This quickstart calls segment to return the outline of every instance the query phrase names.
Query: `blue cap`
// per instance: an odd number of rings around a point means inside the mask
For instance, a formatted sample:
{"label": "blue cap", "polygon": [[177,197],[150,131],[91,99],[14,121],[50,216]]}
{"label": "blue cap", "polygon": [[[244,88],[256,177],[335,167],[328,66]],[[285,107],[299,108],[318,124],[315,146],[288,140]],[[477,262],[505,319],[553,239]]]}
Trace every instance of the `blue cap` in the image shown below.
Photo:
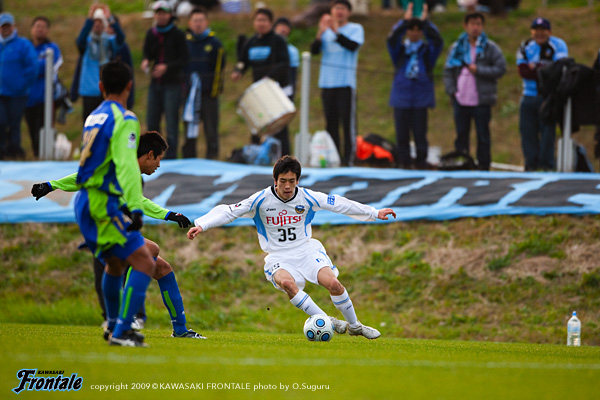
{"label": "blue cap", "polygon": [[540,17],[534,19],[531,25],[531,29],[540,28],[551,30],[551,25],[550,21],[544,18]]}
{"label": "blue cap", "polygon": [[15,21],[13,15],[7,12],[5,12],[0,14],[0,26],[2,26],[6,24],[14,25]]}
{"label": "blue cap", "polygon": [[577,315],[576,311],[573,311],[572,315],[575,316]]}

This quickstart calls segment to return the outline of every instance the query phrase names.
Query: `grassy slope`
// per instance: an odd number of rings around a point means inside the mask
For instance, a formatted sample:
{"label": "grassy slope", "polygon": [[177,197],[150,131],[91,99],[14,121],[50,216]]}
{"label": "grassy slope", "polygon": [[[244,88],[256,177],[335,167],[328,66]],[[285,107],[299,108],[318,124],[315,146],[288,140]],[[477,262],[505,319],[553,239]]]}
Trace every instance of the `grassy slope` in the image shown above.
{"label": "grassy slope", "polygon": [[[524,0],[519,10],[513,12],[506,18],[490,17],[485,30],[500,45],[508,61],[508,71],[499,86],[498,105],[493,109],[492,132],[492,152],[494,161],[522,164],[518,130],[518,107],[521,85],[515,66],[515,54],[520,42],[529,35],[529,23],[535,15],[544,15],[552,20],[554,33],[567,41],[571,55],[579,62],[590,66],[597,54],[600,35],[600,14],[597,7],[592,11],[587,8],[568,8],[573,2],[562,2],[562,8],[538,9],[540,3],[536,0]],[[372,4],[373,13],[370,17],[356,19],[364,25],[366,38],[360,54],[358,78],[358,111],[359,133],[375,132],[394,139],[392,111],[387,104],[393,71],[385,46],[385,36],[400,15],[382,15],[378,10],[380,4]],[[39,13],[47,14],[54,22],[52,36],[60,45],[66,59],[60,74],[65,82],[70,84],[77,57],[74,41],[87,11],[88,3],[71,0],[61,1],[61,7],[52,7],[52,0],[7,0],[4,7],[16,14],[20,33],[27,34],[32,16]],[[227,80],[221,104],[221,136],[222,140],[221,159],[226,159],[233,149],[246,144],[248,131],[240,117],[235,112],[235,100],[251,82],[249,76],[237,83]],[[445,50],[435,69],[438,106],[430,115],[429,145],[441,146],[444,153],[453,148],[454,133],[451,106],[443,91],[441,73],[446,52]],[[126,2],[109,0],[108,4],[120,15],[137,65],[141,60],[141,49],[145,32],[152,21],[140,19],[139,12],[145,2],[140,0]],[[232,69],[237,34],[252,32],[250,19],[243,15],[214,14],[212,27],[224,42],[228,53],[228,72]],[[461,31],[463,13],[457,10],[456,5],[451,2],[448,13],[431,16],[443,35],[447,49]],[[315,59],[312,67],[311,96],[311,119],[310,128],[312,132],[323,128],[321,105],[317,87],[318,59]],[[137,68],[137,103],[134,109],[144,126],[148,78]],[[78,143],[80,134],[80,104],[76,103],[76,108],[65,127],[58,127]],[[307,50],[314,36],[314,28],[293,31],[291,41],[302,51]],[[588,154],[592,154],[593,135],[592,128],[587,127],[575,138],[587,146]],[[297,11],[290,10],[286,0],[267,2],[280,15],[294,15]],[[291,132],[297,132],[299,122],[297,118],[292,124]],[[308,0],[297,1],[297,10],[301,10]]]}
{"label": "grassy slope", "polygon": [[[573,309],[578,311],[583,322],[583,344],[600,345],[600,271],[595,261],[599,246],[595,217],[557,217],[499,217],[484,219],[466,219],[444,223],[416,222],[374,226],[315,227],[314,236],[322,241],[341,272],[340,279],[348,287],[361,319],[366,323],[375,324],[388,337],[464,339],[562,344],[565,339],[566,320]],[[163,257],[170,261],[177,274],[191,327],[208,330],[298,332],[304,315],[289,305],[285,296],[263,279],[261,254],[253,227],[213,229],[194,242],[187,241],[183,231],[171,225],[145,226],[144,234],[161,245]],[[25,224],[20,225],[0,225],[0,263],[10,267],[0,285],[0,299],[7,306],[0,308],[0,321],[77,324],[100,324],[92,281],[91,259],[88,253],[75,250],[81,238],[75,225]],[[148,297],[150,325],[168,330],[168,320],[156,284],[152,284]],[[310,286],[306,289],[327,313],[337,314],[324,289]]]}
{"label": "grassy slope", "polygon": [[[311,395],[358,399],[429,399],[433,398],[490,399],[561,399],[566,397],[591,398],[595,395],[600,372],[598,348],[568,348],[564,346],[394,339],[384,338],[374,341],[337,335],[331,343],[309,343],[298,334],[287,334],[210,332],[208,341],[177,340],[165,337],[163,332],[146,330],[147,340],[152,346],[146,349],[109,349],[99,336],[98,328],[7,324],[0,324],[0,349],[6,358],[0,367],[1,391],[6,393],[17,385],[15,374],[20,368],[61,369],[68,375],[76,373],[83,378],[83,389],[71,395],[81,398],[128,398],[138,394],[148,399],[180,398],[235,399],[250,398],[273,399],[304,399]],[[91,390],[91,385],[130,384],[135,383],[203,383],[205,388],[202,392],[179,390],[129,390],[101,392]],[[246,390],[206,390],[207,382],[259,385],[274,385],[278,389]],[[328,385],[329,389],[284,391],[279,389],[281,384],[292,387],[296,384]],[[45,397],[65,395],[46,392]]]}

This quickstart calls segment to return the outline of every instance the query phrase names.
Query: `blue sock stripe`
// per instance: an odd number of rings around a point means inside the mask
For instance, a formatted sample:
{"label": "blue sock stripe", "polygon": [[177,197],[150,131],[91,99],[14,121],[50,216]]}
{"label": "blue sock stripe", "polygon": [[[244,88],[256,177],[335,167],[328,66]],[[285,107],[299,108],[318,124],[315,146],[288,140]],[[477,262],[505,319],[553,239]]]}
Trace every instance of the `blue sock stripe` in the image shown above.
{"label": "blue sock stripe", "polygon": [[332,300],[334,304],[334,305],[338,306],[336,305],[340,305],[350,300],[349,296],[347,297],[345,297],[347,298],[339,302],[336,302]]}
{"label": "blue sock stripe", "polygon": [[295,306],[298,308],[300,308],[309,296],[308,295],[307,293],[305,296],[298,305]]}

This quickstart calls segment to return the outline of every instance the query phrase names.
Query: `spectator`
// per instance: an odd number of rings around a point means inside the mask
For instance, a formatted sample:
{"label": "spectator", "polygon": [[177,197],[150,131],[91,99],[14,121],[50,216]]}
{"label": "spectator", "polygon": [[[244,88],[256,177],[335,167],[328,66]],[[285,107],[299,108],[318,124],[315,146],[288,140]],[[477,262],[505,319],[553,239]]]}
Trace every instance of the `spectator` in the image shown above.
{"label": "spectator", "polygon": [[289,37],[292,28],[290,20],[285,17],[280,17],[275,21],[274,28],[275,33],[279,35],[285,39],[287,43],[287,47],[290,60],[289,69],[289,90],[286,91],[290,94],[290,100],[294,100],[296,90],[297,74],[300,63],[300,58],[298,49],[293,45],[289,43]]}
{"label": "spectator", "polygon": [[[124,63],[130,67],[133,72],[134,69],[133,60],[130,49],[127,42],[123,42],[118,51],[111,59],[111,61],[120,61]],[[127,100],[127,109],[132,110],[134,106],[135,102],[135,80],[132,74],[132,89]],[[106,33],[110,39],[116,39],[116,32],[112,24],[106,27]],[[113,14],[113,16],[118,24],[119,20],[118,17]]]}
{"label": "spectator", "polygon": [[538,94],[537,81],[537,70],[541,67],[557,60],[568,56],[568,49],[566,44],[562,39],[552,36],[550,21],[544,18],[535,18],[531,25],[531,38],[522,42],[517,53],[517,63],[519,74],[523,80],[523,94],[520,106],[519,128],[526,171],[545,170],[553,170],[555,166],[555,125],[543,122],[540,111],[540,107],[544,98]]}
{"label": "spectator", "polygon": [[[110,61],[119,51],[125,40],[125,36],[117,20],[111,14],[107,5],[99,4],[93,4],[90,8],[86,21],[76,40],[77,47],[80,54],[80,58],[73,81],[72,101],[81,96],[83,100],[83,111],[82,115],[84,123],[89,114],[104,101],[99,88],[100,74],[100,67]],[[112,37],[106,31],[108,24],[114,29],[116,36]]]}
{"label": "spectator", "polygon": [[497,81],[506,72],[506,61],[499,47],[489,39],[483,30],[485,20],[483,15],[479,13],[471,13],[464,17],[464,31],[450,48],[443,75],[445,90],[452,100],[454,111],[454,118],[457,136],[455,142],[455,150],[468,154],[470,149],[469,140],[471,120],[474,120],[477,137],[477,151],[478,169],[483,170],[489,170],[491,163],[491,138],[489,126],[491,118],[491,106],[495,104],[497,99]]}
{"label": "spectator", "polygon": [[[597,102],[600,107],[600,50],[598,50],[596,58],[592,67],[596,74],[596,81],[597,85],[596,88]],[[600,124],[596,128],[595,138],[594,153],[596,159],[600,159]],[[598,113],[600,115],[600,109]]]}
{"label": "spectator", "polygon": [[[31,39],[38,56],[38,71],[36,79],[31,89],[25,111],[25,119],[28,126],[31,139],[34,156],[39,158],[40,131],[44,125],[44,120],[45,112],[44,108],[45,98],[45,83],[46,53],[49,48],[53,50],[53,88],[58,82],[58,71],[63,63],[63,59],[59,48],[57,44],[49,40],[48,36],[50,31],[51,23],[47,17],[43,16],[34,17],[31,27]],[[52,113],[52,119],[54,123],[54,107]]]}
{"label": "spectator", "polygon": [[[256,82],[264,77],[268,77],[278,82],[281,88],[286,88],[289,84],[289,56],[286,43],[284,39],[273,31],[273,14],[271,10],[264,8],[259,8],[254,12],[253,23],[255,34],[245,44],[243,48],[238,62],[231,77],[235,81],[240,79],[248,67],[252,67],[253,77],[253,81]],[[288,126],[273,136],[281,141],[281,149],[283,156],[290,153]]]}
{"label": "spectator", "polygon": [[[206,142],[206,159],[217,159],[219,154],[219,96],[223,90],[223,73],[225,69],[225,52],[221,42],[210,28],[206,9],[198,8],[191,11],[189,16],[186,37],[187,46],[190,57],[187,72],[188,91],[194,90],[191,73],[196,73],[199,78],[198,82],[201,90],[199,115],[199,119],[203,121],[204,131]],[[188,122],[187,138],[182,150],[183,158],[196,158],[196,139],[198,135],[199,123]]]}
{"label": "spectator", "polygon": [[[348,0],[334,0],[331,10],[331,14],[326,14],[321,17],[316,37],[311,46],[311,54],[318,54],[322,52],[319,81],[319,86],[322,90],[322,99],[327,131],[331,136],[340,152],[342,165],[353,166],[356,136],[356,72],[359,48],[364,43],[364,30],[360,24],[349,22],[352,6]],[[343,127],[344,135],[344,145],[342,151],[339,133],[339,127],[340,121]]]}
{"label": "spectator", "polygon": [[25,154],[21,144],[21,122],[25,109],[30,89],[37,75],[38,68],[37,55],[33,46],[29,40],[18,36],[13,15],[7,12],[0,13],[0,159],[11,157],[23,159]]}
{"label": "spectator", "polygon": [[143,70],[151,75],[151,81],[148,93],[147,118],[148,130],[161,131],[160,126],[161,117],[164,111],[166,122],[167,139],[169,147],[164,158],[169,159],[177,158],[179,131],[179,112],[182,94],[182,87],[184,80],[184,69],[188,61],[187,46],[184,33],[176,27],[172,7],[169,2],[160,0],[154,3],[155,19],[155,26],[147,31],[143,48],[143,59],[141,65]]}
{"label": "spectator", "polygon": [[[394,114],[397,144],[397,163],[404,168],[410,168],[411,164],[410,149],[410,131],[412,130],[416,147],[416,168],[425,170],[428,166],[426,161],[428,152],[427,131],[427,124],[428,120],[427,109],[435,107],[435,100],[433,80],[433,68],[443,48],[443,41],[436,26],[427,19],[428,7],[424,5],[423,12],[420,19],[412,17],[413,4],[409,3],[404,19],[399,21],[393,28],[388,40],[388,50],[396,70],[390,97],[390,104],[394,109]],[[422,41],[424,35],[428,42]]]}

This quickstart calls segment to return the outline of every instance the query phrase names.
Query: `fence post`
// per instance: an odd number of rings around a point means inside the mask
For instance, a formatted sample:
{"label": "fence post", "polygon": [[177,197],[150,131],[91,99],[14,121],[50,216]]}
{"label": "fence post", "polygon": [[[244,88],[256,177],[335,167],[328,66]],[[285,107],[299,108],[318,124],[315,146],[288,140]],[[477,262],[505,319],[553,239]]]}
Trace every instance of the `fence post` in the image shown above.
{"label": "fence post", "polygon": [[54,51],[50,48],[46,49],[45,88],[44,113],[44,125],[40,132],[40,159],[49,160],[54,158],[54,131],[52,127],[54,95]]}
{"label": "fence post", "polygon": [[296,135],[295,142],[295,154],[300,163],[304,165],[308,164],[310,141],[310,137],[308,125],[309,123],[309,107],[311,64],[311,53],[306,51],[302,53],[302,62],[301,66],[302,78],[301,88],[300,109],[300,132]]}

